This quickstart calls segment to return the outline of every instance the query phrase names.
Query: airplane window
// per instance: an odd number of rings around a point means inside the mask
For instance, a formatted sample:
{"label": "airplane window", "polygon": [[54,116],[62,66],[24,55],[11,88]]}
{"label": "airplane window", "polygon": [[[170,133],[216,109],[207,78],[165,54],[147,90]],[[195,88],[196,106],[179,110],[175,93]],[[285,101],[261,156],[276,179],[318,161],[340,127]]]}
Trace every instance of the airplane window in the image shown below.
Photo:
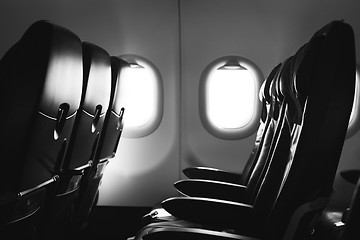
{"label": "airplane window", "polygon": [[154,131],[158,126],[162,117],[163,105],[162,107],[163,95],[162,84],[160,74],[156,67],[148,60],[139,56],[133,55],[118,56],[131,64],[129,68],[124,69],[120,79],[119,89],[120,100],[125,108],[123,136],[132,138],[143,137],[148,135]]}
{"label": "airplane window", "polygon": [[359,94],[360,88],[360,82],[359,84],[360,78],[360,65],[357,64],[356,67],[356,80],[355,89],[354,100],[352,108],[352,110],[349,121],[349,124],[347,132],[347,138],[348,138],[352,136],[359,130],[360,126],[360,112],[359,114],[360,100]]}
{"label": "airplane window", "polygon": [[239,56],[227,56],[218,59],[209,64],[202,74],[200,85],[199,106],[201,119],[204,126],[214,136],[226,139],[236,139],[246,137],[252,134],[256,129],[259,119],[260,103],[258,95],[260,84],[264,79],[263,75],[259,69],[254,63],[247,59]]}

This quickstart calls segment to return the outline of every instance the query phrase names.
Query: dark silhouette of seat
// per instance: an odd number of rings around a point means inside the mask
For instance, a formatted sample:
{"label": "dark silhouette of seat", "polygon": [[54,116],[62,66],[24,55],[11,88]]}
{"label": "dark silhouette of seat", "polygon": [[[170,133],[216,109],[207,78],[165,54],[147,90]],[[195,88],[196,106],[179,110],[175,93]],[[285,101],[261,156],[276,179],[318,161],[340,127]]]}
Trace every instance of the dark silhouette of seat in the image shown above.
{"label": "dark silhouette of seat", "polygon": [[276,89],[275,79],[279,77],[280,72],[285,72],[282,68],[290,66],[278,64],[271,72],[266,80],[263,84],[263,90],[259,92],[263,97],[263,112],[254,147],[250,157],[252,162],[251,170],[247,179],[243,178],[244,184],[238,184],[220,181],[197,179],[186,179],[178,181],[174,184],[178,191],[184,195],[194,197],[207,197],[246,203],[251,203],[253,194],[257,192],[259,179],[261,179],[264,173],[263,169],[265,169],[270,160],[268,160],[274,147],[274,142],[278,136],[280,127],[278,129],[280,103],[278,99],[273,97],[272,94]]}
{"label": "dark silhouette of seat", "polygon": [[[195,226],[209,225],[214,228],[233,228],[239,225],[238,214],[240,213],[246,217],[241,222],[249,221],[249,215],[260,215],[260,212],[264,211],[265,206],[257,205],[258,212],[254,213],[252,203],[238,202],[220,199],[214,193],[214,198],[194,197],[181,197],[169,198],[162,202],[164,209],[169,211],[174,216],[156,217],[154,221],[161,221],[157,223],[149,223],[145,228],[161,227],[169,225],[171,227],[177,226],[181,227],[194,226],[194,225],[184,222],[182,219],[195,222]],[[266,169],[271,167],[276,169],[279,166],[271,162],[273,158],[286,159],[290,148],[290,125],[286,116],[288,105],[284,98],[279,93],[280,89],[278,83],[287,70],[289,72],[289,59],[281,66],[286,66],[279,69],[281,73],[275,75],[274,79],[267,78],[267,81],[272,81],[271,107],[274,111],[271,115],[271,122],[269,127],[271,135],[275,138],[270,142],[265,159],[262,169]],[[211,214],[200,214],[200,211],[211,211]],[[155,218],[155,213],[151,215]],[[247,224],[245,228],[250,228]],[[265,174],[266,170],[261,173]],[[229,196],[234,193],[230,192]],[[258,191],[254,190],[254,194]],[[262,205],[266,205],[265,201]],[[143,234],[140,231],[140,236]],[[271,163],[273,166],[268,165]],[[252,198],[257,195],[256,195],[250,197]],[[274,184],[272,187],[276,187]],[[165,220],[166,222],[161,222]]]}
{"label": "dark silhouette of seat", "polygon": [[[264,133],[262,138],[263,142],[263,146],[259,149],[258,158],[253,171],[252,176],[249,180],[248,186],[238,185],[216,181],[204,180],[191,180],[183,182],[193,184],[199,188],[189,188],[187,193],[191,194],[186,196],[208,198],[237,202],[241,204],[253,204],[261,184],[261,180],[264,176],[268,167],[272,160],[275,148],[277,147],[279,140],[280,134],[290,134],[290,129],[285,133],[281,133],[286,130],[284,126],[287,108],[287,102],[285,103],[282,95],[279,83],[281,79],[287,77],[285,76],[290,70],[291,59],[287,59],[285,62],[274,68],[274,69],[265,82],[265,86],[271,86],[269,89],[269,93],[270,99],[268,108],[269,108],[267,123],[267,129]],[[145,215],[145,219],[149,219],[150,223],[154,218],[158,221],[168,218],[168,213],[161,208],[157,207],[147,215]],[[285,153],[289,152],[289,140],[282,149]],[[285,93],[293,93],[290,90]],[[292,111],[292,113],[297,113],[297,111]],[[294,86],[287,86],[292,88]]]}
{"label": "dark silhouette of seat", "polygon": [[[285,115],[285,106],[281,107],[282,101],[280,95],[274,93],[280,91],[278,84],[276,83],[283,73],[290,67],[285,61],[285,64],[280,64],[273,69],[264,83],[265,89],[268,94],[268,103],[266,107],[267,113],[267,118],[263,125],[259,127],[258,133],[263,131],[263,135],[261,141],[261,148],[257,151],[258,159],[254,165],[253,173],[249,181],[248,186],[238,185],[218,181],[204,180],[194,180],[194,179],[175,182],[175,186],[180,183],[177,190],[186,196],[197,197],[204,197],[237,202],[245,204],[252,204],[255,198],[261,182],[260,179],[262,179],[266,169],[271,161],[272,155],[275,148],[277,139],[283,127],[282,126]],[[156,219],[156,221],[160,220],[169,219],[169,214],[160,206],[155,206],[152,211],[144,216],[144,222],[150,222]],[[184,188],[185,193],[181,192]]]}
{"label": "dark silhouette of seat", "polygon": [[73,130],[61,169],[59,173],[60,177],[58,183],[51,194],[47,198],[47,203],[45,216],[41,225],[44,238],[51,236],[54,238],[60,238],[69,236],[73,234],[72,218],[74,217],[75,205],[79,196],[79,188],[81,180],[85,173],[89,170],[93,163],[97,146],[103,126],[105,115],[108,109],[111,93],[111,66],[109,54],[102,48],[94,44],[87,42],[82,42],[83,64],[83,85],[79,111],[76,117]]}
{"label": "dark silhouette of seat", "polygon": [[[269,103],[267,107],[269,112],[267,114],[266,127],[261,138],[261,146],[257,148],[257,159],[253,167],[251,175],[246,186],[242,185],[224,182],[198,179],[190,179],[177,181],[175,184],[179,192],[186,196],[195,197],[212,198],[221,200],[232,201],[247,204],[253,204],[257,196],[262,180],[268,169],[273,157],[275,146],[276,148],[280,132],[284,130],[282,124],[286,104],[291,106],[286,110],[288,124],[292,126],[301,114],[301,107],[294,94],[294,86],[290,84],[284,85],[286,81],[279,80],[289,78],[289,74],[294,64],[291,57],[273,69],[264,83],[265,88],[264,95],[270,95],[267,98]],[[156,206],[153,211],[143,217],[152,221],[155,216],[158,219],[168,218],[169,214],[160,206]],[[306,58],[312,58],[312,54],[308,54]],[[279,116],[280,108],[282,108],[282,113],[280,118]],[[281,168],[277,169],[274,171],[281,173]],[[300,48],[298,55],[303,56]],[[285,96],[286,94],[287,102],[283,103]],[[315,46],[317,44],[312,44],[311,47]],[[283,150],[287,151],[285,146]]]}
{"label": "dark silhouette of seat", "polygon": [[76,204],[74,220],[74,224],[78,230],[82,229],[87,223],[88,217],[93,207],[96,205],[99,193],[99,188],[105,168],[111,159],[115,156],[120,139],[123,127],[123,115],[125,110],[122,104],[119,100],[119,83],[123,69],[130,66],[127,62],[117,57],[113,56],[111,58],[112,83],[111,85],[111,96],[108,108],[105,116],[104,123],[99,139],[91,167],[86,171],[80,182],[80,194]]}
{"label": "dark silhouette of seat", "polygon": [[[183,169],[183,173],[190,179],[199,179],[217,181],[243,185],[246,186],[248,182],[251,175],[252,171],[256,164],[259,156],[260,150],[262,148],[264,140],[263,136],[267,130],[269,122],[269,104],[271,100],[270,92],[270,87],[271,81],[264,81],[261,87],[259,95],[262,105],[260,121],[256,136],[255,142],[252,150],[241,174],[237,173],[209,167],[190,167]],[[182,192],[186,192],[185,185],[187,186],[192,184],[191,181],[180,181],[174,185]],[[277,72],[279,65],[273,69],[269,75],[268,78],[272,79]]]}
{"label": "dark silhouette of seat", "polygon": [[[269,138],[269,134],[266,127],[261,136],[259,136],[259,131],[262,131],[263,120],[261,120],[254,148],[247,163],[241,178],[240,184],[233,181],[228,181],[231,176],[239,175],[226,172],[210,170],[213,173],[217,172],[218,180],[188,179],[179,180],[174,184],[178,191],[186,196],[203,197],[219,198],[219,199],[235,201],[244,203],[248,203],[251,198],[258,189],[258,182],[262,179],[267,160],[265,160],[268,153],[268,147],[271,143],[272,139]],[[281,65],[276,66],[270,74],[268,78],[276,77],[276,74],[279,68],[297,68],[296,64],[311,65],[316,57],[318,45],[320,44],[321,40],[314,37],[311,41],[300,48],[296,54],[297,58],[297,61],[286,61]],[[293,118],[300,115],[301,109],[297,100],[289,101],[290,106],[289,110],[293,111],[292,117]],[[207,170],[200,170],[197,168],[189,168],[188,171],[199,173],[210,172]],[[265,84],[264,95],[270,94]],[[288,97],[294,98],[293,94],[288,94]],[[288,64],[290,66],[284,66],[284,63]],[[284,74],[288,72],[281,70]],[[265,99],[270,99],[268,95]],[[214,176],[214,175],[211,174],[207,177]],[[292,118],[291,123],[295,121]],[[264,145],[266,149],[262,149]]]}
{"label": "dark silhouette of seat", "polygon": [[0,100],[3,106],[0,120],[1,142],[0,148],[2,153],[1,164],[3,170],[0,176],[0,204],[1,234],[3,238],[7,236],[2,231],[9,231],[8,236],[15,240],[20,235],[37,236],[36,223],[43,209],[44,198],[49,190],[59,179],[58,173],[61,167],[80,103],[82,84],[82,58],[81,41],[76,35],[67,29],[47,21],[40,20],[34,23],[27,29],[19,41],[12,46],[2,59],[0,65]]}
{"label": "dark silhouette of seat", "polygon": [[[280,88],[286,100],[286,85],[290,84],[294,86],[296,99],[303,110],[300,120],[289,115],[293,111],[286,111],[286,117],[284,123],[284,129],[279,136],[272,160],[267,169],[253,204],[249,205],[209,198],[179,197],[170,198],[162,202],[163,208],[179,220],[165,222],[151,223],[138,233],[138,237],[143,235],[143,239],[162,239],[163,236],[176,238],[180,231],[184,239],[192,239],[200,234],[195,229],[200,227],[203,232],[200,236],[212,239],[229,239],[222,231],[236,233],[230,239],[242,239],[240,234],[265,239],[302,239],[307,231],[307,223],[323,210],[332,191],[332,185],[345,138],[353,100],[355,85],[355,49],[353,29],[348,24],[338,21],[334,21],[320,29],[313,37],[310,43],[315,43],[317,47],[311,49],[309,44],[305,45],[291,60],[293,68],[288,74],[288,78],[280,79]],[[317,53],[310,58],[305,58],[310,49]],[[285,100],[285,107],[291,108],[292,103]],[[290,148],[285,145],[291,140]],[[193,221],[194,228],[189,227]]]}

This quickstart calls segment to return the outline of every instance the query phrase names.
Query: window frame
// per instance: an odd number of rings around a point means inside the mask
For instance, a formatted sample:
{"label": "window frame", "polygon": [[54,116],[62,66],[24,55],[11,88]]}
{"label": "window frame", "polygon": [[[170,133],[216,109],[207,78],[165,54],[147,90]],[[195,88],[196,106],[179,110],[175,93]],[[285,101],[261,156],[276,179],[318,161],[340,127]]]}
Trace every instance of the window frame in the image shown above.
{"label": "window frame", "polygon": [[[199,84],[199,113],[202,124],[206,131],[212,135],[218,138],[229,140],[233,140],[245,138],[251,135],[255,132],[258,127],[261,110],[261,102],[259,96],[258,98],[261,84],[264,80],[264,76],[262,72],[258,66],[252,61],[244,57],[235,55],[230,55],[226,56],[220,57],[209,63],[202,72]],[[254,110],[253,114],[250,121],[244,126],[239,128],[233,128],[229,129],[225,128],[220,128],[212,124],[208,116],[207,110],[206,93],[207,86],[207,82],[212,71],[216,70],[230,60],[236,60],[240,65],[245,67],[249,72],[250,70],[253,75],[255,83],[255,87]]]}
{"label": "window frame", "polygon": [[[156,66],[149,60],[145,58],[138,55],[132,54],[128,54],[124,55],[117,56],[126,61],[131,65],[133,64],[137,64],[145,68],[149,68],[153,73],[155,77],[155,93],[157,96],[155,106],[155,111],[154,115],[150,120],[150,121],[145,124],[141,126],[133,127],[130,128],[126,126],[126,107],[125,105],[124,122],[124,129],[121,135],[127,138],[138,138],[145,137],[153,133],[159,126],[161,122],[163,115],[163,108],[164,94],[162,78],[160,72]],[[121,77],[119,81],[121,82]]]}

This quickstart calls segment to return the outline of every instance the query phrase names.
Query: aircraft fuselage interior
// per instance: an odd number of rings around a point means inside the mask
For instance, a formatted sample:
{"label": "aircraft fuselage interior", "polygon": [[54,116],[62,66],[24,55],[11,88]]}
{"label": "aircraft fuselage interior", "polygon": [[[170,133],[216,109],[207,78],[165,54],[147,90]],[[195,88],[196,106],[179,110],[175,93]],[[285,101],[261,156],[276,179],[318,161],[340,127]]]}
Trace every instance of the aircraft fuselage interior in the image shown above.
{"label": "aircraft fuselage interior", "polygon": [[0,0],[0,100],[2,108],[0,115],[0,239],[59,240],[80,239],[161,240],[360,240],[360,2],[356,0],[252,0],[61,0]]}

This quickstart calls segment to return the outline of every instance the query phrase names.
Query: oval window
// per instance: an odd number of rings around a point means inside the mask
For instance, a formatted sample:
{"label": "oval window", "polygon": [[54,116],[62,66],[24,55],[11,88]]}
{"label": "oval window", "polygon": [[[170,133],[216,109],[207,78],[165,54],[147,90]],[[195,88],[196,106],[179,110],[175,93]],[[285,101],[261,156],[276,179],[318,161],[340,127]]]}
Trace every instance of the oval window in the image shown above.
{"label": "oval window", "polygon": [[259,68],[251,61],[245,58],[238,56],[227,56],[215,60],[206,67],[201,77],[199,91],[199,102],[200,116],[203,124],[207,131],[217,137],[228,139],[237,139],[246,137],[252,134],[256,129],[259,123],[260,105],[258,94],[261,83],[264,78]]}
{"label": "oval window", "polygon": [[125,108],[124,119],[123,118],[124,124],[123,136],[133,138],[146,136],[152,133],[159,125],[162,117],[163,109],[163,89],[160,74],[156,67],[148,60],[139,56],[133,55],[124,55],[119,57],[130,63],[130,68],[125,68],[120,78],[119,91],[120,96],[119,100]]}

